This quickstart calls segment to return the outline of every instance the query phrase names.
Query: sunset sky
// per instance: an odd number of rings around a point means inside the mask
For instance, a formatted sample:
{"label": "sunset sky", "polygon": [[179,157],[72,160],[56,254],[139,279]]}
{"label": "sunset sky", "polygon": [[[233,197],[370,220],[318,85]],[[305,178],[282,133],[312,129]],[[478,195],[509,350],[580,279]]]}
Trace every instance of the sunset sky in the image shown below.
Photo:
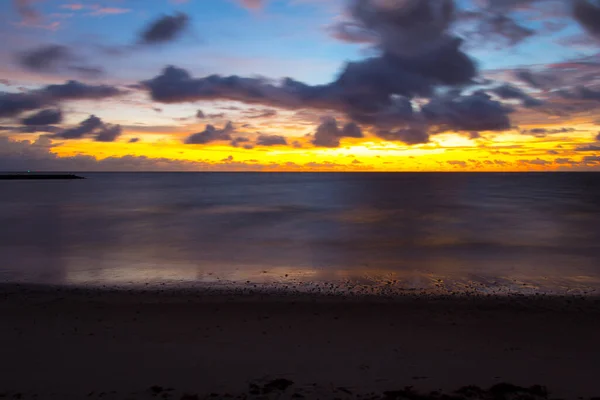
{"label": "sunset sky", "polygon": [[600,170],[600,1],[586,0],[81,0],[9,0],[0,2],[0,170],[92,171],[99,170],[349,171],[481,171]]}

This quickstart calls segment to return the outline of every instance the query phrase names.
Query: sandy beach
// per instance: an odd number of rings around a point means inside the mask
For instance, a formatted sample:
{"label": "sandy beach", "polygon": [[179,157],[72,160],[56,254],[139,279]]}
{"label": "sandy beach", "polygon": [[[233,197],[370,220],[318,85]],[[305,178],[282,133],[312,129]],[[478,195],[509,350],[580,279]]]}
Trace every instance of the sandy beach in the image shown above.
{"label": "sandy beach", "polygon": [[550,391],[549,398],[599,397],[600,355],[600,300],[590,297],[511,296],[507,297],[457,296],[400,296],[392,297],[283,294],[189,290],[101,290],[30,286],[4,285],[0,287],[0,335],[1,347],[0,394],[17,398],[185,398],[223,397],[290,398],[390,398],[383,393],[406,388],[423,393],[438,392],[449,393],[468,384],[488,388],[505,382],[521,386],[543,385]]}

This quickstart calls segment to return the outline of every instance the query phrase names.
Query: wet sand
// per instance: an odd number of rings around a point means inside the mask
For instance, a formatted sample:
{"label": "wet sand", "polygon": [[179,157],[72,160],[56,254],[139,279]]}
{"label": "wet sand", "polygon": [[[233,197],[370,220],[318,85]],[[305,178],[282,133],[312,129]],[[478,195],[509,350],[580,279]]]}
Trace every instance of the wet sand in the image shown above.
{"label": "wet sand", "polygon": [[545,385],[551,393],[547,396],[534,390],[529,398],[571,398],[600,396],[600,299],[594,297],[522,296],[358,296],[283,294],[198,290],[102,290],[0,285],[0,393],[13,398],[92,398],[115,399],[168,398],[190,400],[215,394],[213,398],[235,397],[260,398],[411,398],[410,392],[390,392],[412,386],[414,391],[450,393],[463,386],[496,387],[490,392],[469,392],[473,398],[498,398],[505,382],[520,386]]}

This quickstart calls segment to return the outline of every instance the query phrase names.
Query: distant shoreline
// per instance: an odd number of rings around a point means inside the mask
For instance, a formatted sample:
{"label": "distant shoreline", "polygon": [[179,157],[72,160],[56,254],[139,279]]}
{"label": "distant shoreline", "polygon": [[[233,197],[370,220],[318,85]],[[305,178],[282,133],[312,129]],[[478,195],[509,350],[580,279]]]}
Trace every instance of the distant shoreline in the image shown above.
{"label": "distant shoreline", "polygon": [[13,174],[0,174],[0,180],[67,180],[86,179],[83,177],[72,174],[43,174],[21,173],[17,173]]}

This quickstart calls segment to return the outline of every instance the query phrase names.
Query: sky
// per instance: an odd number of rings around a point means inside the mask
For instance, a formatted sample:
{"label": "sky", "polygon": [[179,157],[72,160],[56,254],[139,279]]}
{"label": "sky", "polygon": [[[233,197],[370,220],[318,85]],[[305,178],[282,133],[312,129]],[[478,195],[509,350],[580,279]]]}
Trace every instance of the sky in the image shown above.
{"label": "sky", "polygon": [[3,43],[0,49],[0,171],[526,171],[600,171],[600,0],[54,0],[7,0],[0,2],[0,31]]}

